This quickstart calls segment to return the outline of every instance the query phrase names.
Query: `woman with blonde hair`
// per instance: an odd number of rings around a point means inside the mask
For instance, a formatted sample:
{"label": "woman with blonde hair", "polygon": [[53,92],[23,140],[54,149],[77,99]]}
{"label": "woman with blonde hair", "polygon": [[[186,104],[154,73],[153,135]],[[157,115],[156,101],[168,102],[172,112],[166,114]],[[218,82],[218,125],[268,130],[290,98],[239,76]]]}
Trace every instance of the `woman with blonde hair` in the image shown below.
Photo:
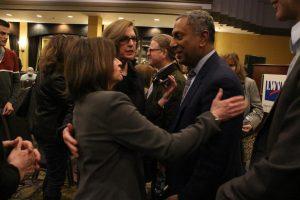
{"label": "woman with blonde hair", "polygon": [[258,126],[262,120],[263,116],[263,110],[261,101],[258,88],[254,80],[246,76],[246,72],[244,67],[240,63],[238,55],[235,53],[231,53],[223,56],[227,63],[230,67],[236,74],[239,78],[242,84],[244,91],[245,99],[248,100],[249,104],[244,113],[244,118],[242,130],[243,130],[243,160],[247,170],[251,156],[252,152],[252,148],[255,137],[255,130]]}
{"label": "woman with blonde hair", "polygon": [[[218,133],[219,127],[219,119],[224,120],[242,113],[245,107],[243,97],[241,96],[221,101],[222,92],[220,91],[212,104],[211,112],[207,112],[199,116],[195,124],[177,133],[171,134],[153,124],[140,114],[126,94],[112,90],[113,86],[122,80],[121,62],[116,57],[115,46],[110,40],[103,38],[78,39],[70,48],[65,64],[65,74],[68,90],[75,99],[75,105],[73,117],[73,122],[79,149],[79,169],[81,177],[78,190],[75,199],[93,200],[97,199],[106,200],[141,200],[145,198],[142,155],[146,154],[157,158],[170,160],[188,155],[200,145],[206,142],[209,138]],[[177,85],[174,77],[169,76],[170,84],[163,95],[168,99]]]}

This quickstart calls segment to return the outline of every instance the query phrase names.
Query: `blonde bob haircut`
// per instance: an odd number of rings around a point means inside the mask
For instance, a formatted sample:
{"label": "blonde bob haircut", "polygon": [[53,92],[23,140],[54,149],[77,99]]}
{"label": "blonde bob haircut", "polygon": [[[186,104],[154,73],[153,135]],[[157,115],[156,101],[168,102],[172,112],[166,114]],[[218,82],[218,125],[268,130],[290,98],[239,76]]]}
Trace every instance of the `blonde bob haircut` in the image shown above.
{"label": "blonde bob haircut", "polygon": [[115,21],[108,26],[103,32],[103,37],[106,38],[111,39],[115,44],[117,48],[118,51],[119,47],[119,44],[125,35],[126,32],[129,27],[133,27],[133,29],[137,38],[138,38],[138,34],[137,30],[134,25],[133,22],[123,19]]}
{"label": "blonde bob haircut", "polygon": [[115,47],[112,41],[108,39],[104,38],[82,38],[73,43],[73,45],[70,45],[68,51],[68,56],[65,61],[65,75],[67,86],[68,91],[74,99],[74,100],[78,100],[87,94],[91,92],[96,91],[100,89],[107,90],[113,73],[113,62],[116,55]]}

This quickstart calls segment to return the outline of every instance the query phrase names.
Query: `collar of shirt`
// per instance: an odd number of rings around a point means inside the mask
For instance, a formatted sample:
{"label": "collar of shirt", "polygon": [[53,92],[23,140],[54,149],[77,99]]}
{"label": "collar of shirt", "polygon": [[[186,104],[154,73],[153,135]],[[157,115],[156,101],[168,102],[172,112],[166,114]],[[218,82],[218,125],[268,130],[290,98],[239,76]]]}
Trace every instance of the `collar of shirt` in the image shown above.
{"label": "collar of shirt", "polygon": [[202,68],[206,62],[216,51],[214,49],[206,55],[201,59],[199,61],[194,69],[190,69],[193,70],[196,74],[197,75],[198,73]]}
{"label": "collar of shirt", "polygon": [[163,71],[171,65],[174,63],[172,62],[168,64],[162,68],[157,71],[157,74],[161,73]]}
{"label": "collar of shirt", "polygon": [[300,38],[300,20],[299,22],[295,24],[292,28],[291,33],[291,37],[292,45],[295,45]]}
{"label": "collar of shirt", "polygon": [[294,25],[291,30],[291,49],[293,53],[296,53],[297,49],[299,48],[300,42],[299,43],[300,39],[300,21]]}
{"label": "collar of shirt", "polygon": [[[199,61],[194,69],[190,69],[193,70],[195,72],[195,76],[192,76],[194,77],[190,79],[190,82],[186,92],[182,98],[181,104],[182,103],[185,97],[193,83],[197,75],[202,68],[210,57],[216,52],[214,49],[206,55]],[[185,83],[188,84],[188,81]]]}
{"label": "collar of shirt", "polygon": [[290,44],[292,53],[296,54],[295,55],[290,64],[288,69],[287,76],[289,77],[290,74],[294,67],[296,63],[300,58],[300,21],[292,27],[291,34],[291,42]]}

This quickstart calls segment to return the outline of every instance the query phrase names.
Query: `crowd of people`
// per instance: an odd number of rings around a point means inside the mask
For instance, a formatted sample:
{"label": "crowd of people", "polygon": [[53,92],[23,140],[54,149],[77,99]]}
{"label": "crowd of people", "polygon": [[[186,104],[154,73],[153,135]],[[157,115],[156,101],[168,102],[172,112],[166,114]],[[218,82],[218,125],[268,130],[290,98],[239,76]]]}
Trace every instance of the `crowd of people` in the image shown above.
{"label": "crowd of people", "polygon": [[[164,34],[155,35],[151,40],[147,53],[149,64],[147,72],[152,75],[143,76],[136,67],[135,57],[137,52],[138,34],[133,22],[122,19],[111,23],[104,31],[102,37],[91,38],[63,35],[53,36],[42,51],[38,67],[40,73],[36,76],[34,91],[36,102],[34,109],[35,122],[33,132],[35,138],[46,159],[46,175],[43,186],[43,198],[48,200],[61,200],[61,188],[64,183],[69,152],[78,158],[79,181],[75,199],[122,199],[183,200],[204,199],[208,200],[243,199],[298,199],[300,195],[298,188],[300,180],[300,161],[298,123],[300,118],[299,106],[300,50],[299,46],[300,36],[300,2],[296,0],[271,0],[276,12],[276,18],[280,20],[299,20],[292,30],[291,46],[295,56],[289,67],[286,83],[267,118],[262,122],[264,115],[256,82],[248,77],[235,52],[220,57],[214,48],[215,30],[213,18],[209,13],[203,10],[192,11],[181,15],[175,21],[172,36]],[[38,169],[41,155],[33,146],[31,142],[18,137],[14,139],[9,133],[9,116],[15,112],[15,105],[20,81],[16,54],[5,47],[9,31],[9,23],[0,19],[0,96],[1,116],[0,131],[1,135],[0,152],[0,199],[8,199],[16,190],[20,181],[27,175]],[[189,69],[185,76],[181,69],[183,64]],[[151,189],[146,192],[145,186],[148,181]]]}

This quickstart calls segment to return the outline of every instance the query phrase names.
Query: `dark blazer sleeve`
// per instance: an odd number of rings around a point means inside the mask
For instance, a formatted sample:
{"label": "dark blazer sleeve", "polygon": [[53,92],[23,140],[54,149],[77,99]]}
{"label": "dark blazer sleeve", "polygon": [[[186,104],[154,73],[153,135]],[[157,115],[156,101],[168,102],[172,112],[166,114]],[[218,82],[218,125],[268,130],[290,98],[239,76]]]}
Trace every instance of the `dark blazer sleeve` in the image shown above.
{"label": "dark blazer sleeve", "polygon": [[0,141],[0,154],[1,158],[0,167],[0,199],[3,200],[7,199],[17,190],[20,179],[19,172],[17,168],[12,165],[8,164],[5,159],[4,154],[3,146],[2,145],[2,141]]}
{"label": "dark blazer sleeve", "polygon": [[130,101],[128,97],[120,93],[116,93],[116,95],[111,98],[106,114],[107,118],[106,122],[109,128],[109,132],[113,135],[114,140],[118,143],[130,149],[137,150],[141,152],[163,160],[171,160],[185,155],[195,150],[200,145],[206,142],[209,138],[217,133],[219,129],[217,123],[211,113],[207,112],[198,117],[197,122],[175,134],[171,134],[164,130],[154,125],[138,112],[137,110]]}
{"label": "dark blazer sleeve", "polygon": [[[282,118],[284,125],[280,131],[276,142],[271,149],[267,157],[265,157],[251,168],[245,175],[234,179],[222,185],[219,189],[217,195],[217,200],[234,199],[234,200],[263,199],[299,199],[300,167],[300,148],[299,146],[300,136],[299,132],[300,128],[299,122],[300,116],[300,97],[298,94],[297,96],[290,105],[286,113]],[[294,91],[300,91],[300,83],[298,81],[297,89]]]}

